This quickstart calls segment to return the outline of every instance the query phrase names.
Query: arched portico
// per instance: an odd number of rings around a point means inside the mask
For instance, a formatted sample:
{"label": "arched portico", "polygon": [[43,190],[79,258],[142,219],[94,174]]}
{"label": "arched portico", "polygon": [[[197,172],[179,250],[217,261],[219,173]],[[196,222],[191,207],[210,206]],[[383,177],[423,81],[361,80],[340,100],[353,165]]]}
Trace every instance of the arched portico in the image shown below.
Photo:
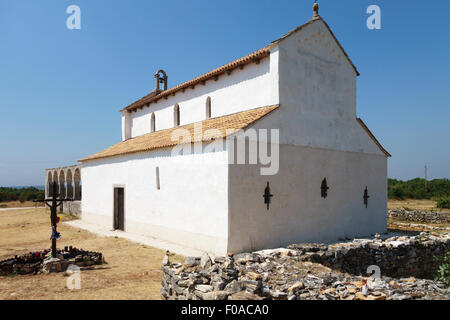
{"label": "arched portico", "polygon": [[46,169],[45,180],[45,194],[47,198],[52,197],[53,182],[56,182],[57,186],[58,198],[64,198],[73,199],[73,202],[65,202],[62,207],[64,212],[75,214],[81,214],[81,200],[82,196],[81,187],[81,165],[77,165],[73,166],[48,169]]}

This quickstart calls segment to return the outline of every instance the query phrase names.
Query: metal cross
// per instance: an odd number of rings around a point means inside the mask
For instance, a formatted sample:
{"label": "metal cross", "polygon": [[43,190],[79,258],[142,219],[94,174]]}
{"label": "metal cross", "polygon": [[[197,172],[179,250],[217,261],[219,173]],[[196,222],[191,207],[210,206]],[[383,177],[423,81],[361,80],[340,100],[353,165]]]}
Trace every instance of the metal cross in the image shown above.
{"label": "metal cross", "polygon": [[326,178],[324,178],[321,184],[321,196],[324,198],[328,197],[327,196],[327,192],[330,188],[327,186],[327,182]]}
{"label": "metal cross", "polygon": [[368,194],[368,190],[366,185],[366,187],[364,193],[363,199],[364,197],[364,203],[367,209],[368,205],[368,200],[370,197]]}
{"label": "metal cross", "polygon": [[264,202],[267,206],[267,210],[269,210],[270,202],[271,204],[271,198],[274,196],[271,193],[270,189],[269,182],[267,182],[267,187],[266,185],[265,191],[263,196],[264,198]]}
{"label": "metal cross", "polygon": [[[57,185],[56,181],[54,181],[52,187],[52,198],[48,199],[40,200],[34,200],[34,202],[42,202],[49,206],[51,210],[51,214],[52,238],[52,258],[56,258],[56,246],[57,224],[57,207],[58,207],[64,202],[71,201],[75,201],[72,199],[58,199],[56,198],[60,195],[57,193]],[[47,202],[51,200],[51,203]]]}

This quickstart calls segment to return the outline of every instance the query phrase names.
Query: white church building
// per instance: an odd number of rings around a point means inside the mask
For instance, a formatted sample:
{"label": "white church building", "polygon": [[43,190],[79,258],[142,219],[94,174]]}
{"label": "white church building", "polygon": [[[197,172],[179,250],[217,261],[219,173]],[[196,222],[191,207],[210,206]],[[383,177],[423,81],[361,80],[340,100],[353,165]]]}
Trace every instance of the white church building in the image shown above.
{"label": "white church building", "polygon": [[82,160],[82,220],[126,232],[146,235],[219,255],[279,247],[301,242],[331,242],[347,237],[365,236],[387,231],[387,160],[390,156],[356,113],[356,80],[359,73],[325,21],[321,18],[315,4],[313,18],[262,49],[172,88],[167,87],[167,75],[161,70],[155,75],[156,87],[151,93],[121,110],[122,124],[122,141]]}

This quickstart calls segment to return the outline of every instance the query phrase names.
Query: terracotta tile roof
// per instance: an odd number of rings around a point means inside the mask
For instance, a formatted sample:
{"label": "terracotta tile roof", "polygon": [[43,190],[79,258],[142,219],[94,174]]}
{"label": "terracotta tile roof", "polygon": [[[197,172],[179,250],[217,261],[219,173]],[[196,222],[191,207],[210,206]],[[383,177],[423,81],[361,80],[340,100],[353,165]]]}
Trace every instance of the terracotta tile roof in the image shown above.
{"label": "terracotta tile roof", "polygon": [[385,149],[384,148],[372,133],[363,121],[362,119],[358,118],[356,119],[361,126],[366,132],[374,142],[379,148],[386,156],[387,157],[391,157],[391,154]]}
{"label": "terracotta tile roof", "polygon": [[179,91],[204,82],[208,80],[216,77],[226,72],[251,63],[256,62],[258,63],[260,59],[262,59],[270,55],[270,45],[263,48],[248,55],[224,65],[200,76],[169,89],[164,91],[157,92],[153,92],[131,104],[120,111],[128,110],[131,111],[140,108],[149,103],[158,101],[160,99],[166,97]]}
{"label": "terracotta tile roof", "polygon": [[[176,141],[172,139],[172,134],[178,129],[183,129],[188,130],[191,136],[191,142],[207,141],[211,141],[218,138],[223,138],[247,127],[279,107],[279,105],[273,105],[254,109],[241,112],[186,125],[154,132],[140,136],[124,141],[95,154],[80,160],[80,162],[111,157],[116,156],[149,151],[162,148],[171,147],[180,144],[180,141]],[[194,127],[201,123],[202,127],[202,134],[194,135]],[[216,132],[210,131],[205,133],[205,131],[213,129]]]}

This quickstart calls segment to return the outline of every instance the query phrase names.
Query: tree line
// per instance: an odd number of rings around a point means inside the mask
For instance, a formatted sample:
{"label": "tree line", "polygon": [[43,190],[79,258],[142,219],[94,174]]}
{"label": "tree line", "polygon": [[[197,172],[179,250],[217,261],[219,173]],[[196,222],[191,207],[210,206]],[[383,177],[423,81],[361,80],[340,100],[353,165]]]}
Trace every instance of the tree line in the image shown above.
{"label": "tree line", "polygon": [[408,198],[409,199],[431,199],[439,201],[437,202],[450,198],[450,179],[436,179],[429,181],[425,181],[425,179],[418,178],[407,181],[403,181],[395,179],[388,179],[388,199],[398,199],[400,200]]}
{"label": "tree line", "polygon": [[0,187],[0,202],[18,201],[22,202],[27,201],[31,201],[37,199],[43,199],[46,191],[38,189],[34,187],[18,188],[4,187]]}

